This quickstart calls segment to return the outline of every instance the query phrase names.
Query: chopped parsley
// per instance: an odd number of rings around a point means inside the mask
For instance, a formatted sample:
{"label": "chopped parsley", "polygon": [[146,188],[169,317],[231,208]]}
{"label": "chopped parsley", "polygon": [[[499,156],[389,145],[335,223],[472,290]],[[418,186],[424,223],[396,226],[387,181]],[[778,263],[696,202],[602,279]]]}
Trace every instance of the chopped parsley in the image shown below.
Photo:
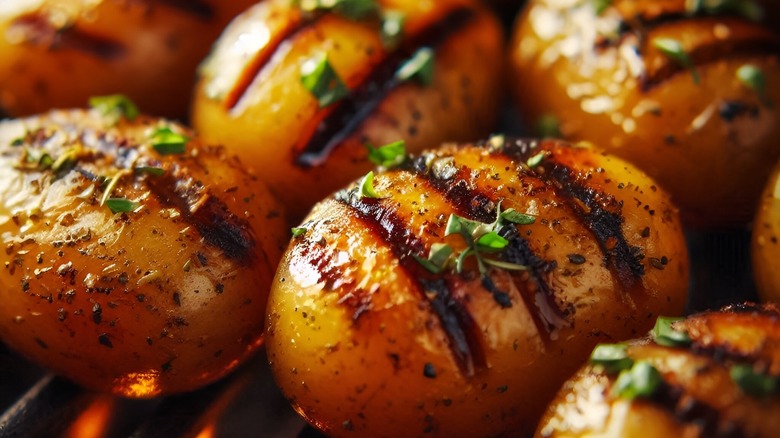
{"label": "chopped parsley", "polygon": [[545,157],[547,153],[546,151],[542,151],[532,156],[526,161],[526,165],[530,168],[532,169],[538,166],[542,162]]}
{"label": "chopped parsley", "polygon": [[123,198],[110,198],[105,201],[105,205],[114,213],[131,212],[139,207],[139,203]]}
{"label": "chopped parsley", "polygon": [[164,169],[159,167],[145,166],[134,167],[135,172],[140,173],[144,173],[151,174],[155,176],[161,176],[165,173]]}
{"label": "chopped parsley", "polygon": [[780,388],[780,384],[778,378],[755,370],[754,366],[746,364],[733,365],[730,371],[730,375],[732,379],[740,388],[744,392],[749,395],[759,397],[765,397],[777,393]]}
{"label": "chopped parsley", "polygon": [[373,184],[374,175],[373,171],[369,171],[361,181],[360,186],[360,192],[362,197],[373,198],[379,198],[378,194],[375,191]]}
{"label": "chopped parsley", "polygon": [[766,90],[766,78],[762,70],[758,66],[751,64],[742,65],[737,71],[736,75],[738,79],[743,85],[752,90],[758,95],[762,102],[767,103],[768,101]]}
{"label": "chopped parsley", "polygon": [[627,345],[623,344],[599,344],[593,350],[589,360],[591,364],[603,367],[606,372],[610,374],[616,374],[624,370],[631,368],[634,362],[627,354]]}
{"label": "chopped parsley", "polygon": [[153,148],[162,155],[183,154],[186,150],[186,144],[189,140],[189,138],[181,134],[174,132],[168,127],[161,127],[153,132],[150,140]]}
{"label": "chopped parsley", "polygon": [[301,227],[294,227],[292,228],[291,229],[291,233],[293,237],[299,237],[303,235],[307,232],[307,228]]}
{"label": "chopped parsley", "polygon": [[365,144],[368,150],[368,157],[371,162],[379,166],[387,168],[391,168],[403,163],[406,157],[406,149],[405,142],[401,140],[377,148],[369,144]]}
{"label": "chopped parsley", "polygon": [[658,317],[652,332],[653,338],[659,345],[671,347],[684,347],[690,345],[692,341],[687,332],[678,330],[673,327],[674,323],[683,319],[684,318]]}
{"label": "chopped parsley", "polygon": [[435,52],[431,47],[422,47],[415,52],[410,59],[403,63],[395,75],[396,79],[401,81],[414,80],[425,86],[430,85],[433,81],[434,76]]}
{"label": "chopped parsley", "polygon": [[653,41],[653,46],[669,58],[673,60],[681,66],[690,70],[695,84],[699,84],[700,80],[698,73],[691,59],[684,49],[682,45],[678,40],[670,38],[655,38]]}
{"label": "chopped parsley", "polygon": [[381,36],[383,45],[388,48],[393,48],[397,47],[403,37],[403,31],[405,20],[405,16],[402,12],[389,10],[384,12],[383,10],[381,24]]}
{"label": "chopped parsley", "polygon": [[126,96],[119,94],[113,95],[91,97],[89,100],[89,106],[105,116],[112,118],[116,122],[119,118],[124,117],[128,120],[132,121],[138,117],[139,111],[136,105]]}
{"label": "chopped parsley", "polygon": [[538,136],[542,138],[558,138],[562,136],[559,119],[554,115],[549,113],[545,113],[536,121],[535,130]]}
{"label": "chopped parsley", "polygon": [[612,0],[592,0],[592,4],[596,13],[596,15],[600,15],[612,4]]}
{"label": "chopped parsley", "polygon": [[663,378],[658,370],[648,362],[644,361],[638,361],[629,369],[625,369],[621,371],[612,389],[613,395],[623,398],[631,400],[642,397],[643,398],[650,397],[660,388],[663,383]]}
{"label": "chopped parsley", "polygon": [[326,107],[346,97],[349,93],[348,89],[329,62],[326,53],[322,52],[305,61],[301,67],[301,83],[318,101],[320,109]]}
{"label": "chopped parsley", "polygon": [[298,5],[301,10],[305,12],[311,13],[332,11],[352,20],[358,21],[376,16],[380,10],[376,0],[299,0]]}

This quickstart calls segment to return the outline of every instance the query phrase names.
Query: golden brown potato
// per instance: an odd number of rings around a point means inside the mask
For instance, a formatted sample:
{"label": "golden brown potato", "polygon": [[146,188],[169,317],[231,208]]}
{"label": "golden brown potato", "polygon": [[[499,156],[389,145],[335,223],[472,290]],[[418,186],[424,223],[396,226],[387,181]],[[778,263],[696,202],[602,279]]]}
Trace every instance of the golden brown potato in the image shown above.
{"label": "golden brown potato", "polygon": [[[538,0],[529,2],[517,26],[511,44],[511,84],[520,107],[530,121],[545,126],[547,131],[571,139],[591,141],[636,164],[666,188],[680,207],[685,222],[701,227],[726,227],[744,224],[752,215],[763,184],[780,152],[775,143],[780,133],[780,67],[777,56],[780,40],[774,30],[724,9],[713,16],[715,6],[701,6],[704,10],[694,14],[689,5],[719,2],[693,2],[682,0],[616,0],[609,2]],[[752,2],[727,2],[731,5],[746,5]],[[596,9],[599,4],[608,5],[600,13]]]}
{"label": "golden brown potato", "polygon": [[682,321],[660,320],[649,337],[624,344],[603,345],[594,350],[591,361],[564,385],[549,408],[537,431],[536,437],[592,437],[596,436],[657,438],[676,437],[776,437],[780,426],[780,314],[774,305],[741,304],[692,316]]}
{"label": "golden brown potato", "polygon": [[250,0],[8,0],[0,3],[0,110],[14,116],[29,115],[55,108],[82,107],[90,96],[123,93],[135,100],[144,110],[156,115],[175,117],[186,116],[195,79],[196,68],[222,30],[234,16],[255,2]]}
{"label": "golden brown potato", "polygon": [[375,176],[372,182],[355,185],[318,204],[298,230],[279,266],[269,302],[266,347],[277,382],[298,411],[315,426],[332,436],[517,436],[532,431],[546,403],[597,342],[628,338],[648,330],[658,314],[681,314],[688,284],[688,260],[677,211],[650,179],[630,165],[587,147],[571,147],[562,143],[493,140],[485,147],[451,144]]}
{"label": "golden brown potato", "polygon": [[[287,0],[267,0],[248,10],[229,26],[201,70],[192,116],[194,127],[206,140],[225,144],[269,183],[270,187],[286,201],[292,218],[297,222],[313,204],[374,167],[367,157],[367,144],[378,146],[404,138],[410,151],[436,146],[444,141],[475,140],[489,134],[496,120],[503,49],[501,30],[495,18],[470,0],[443,0],[429,3],[409,0],[378,0],[379,8],[357,20],[337,11],[304,12]],[[307,79],[323,79],[321,91],[304,85]],[[422,73],[408,79],[401,71]]]}
{"label": "golden brown potato", "polygon": [[780,303],[780,162],[778,162],[765,186],[753,224],[751,248],[751,256],[755,283],[758,293],[762,300],[776,303]]}
{"label": "golden brown potato", "polygon": [[55,111],[41,116],[0,123],[0,229],[3,269],[0,278],[0,339],[32,360],[88,388],[129,397],[148,397],[193,389],[226,374],[261,345],[265,304],[283,241],[289,234],[279,206],[264,187],[244,171],[237,159],[227,156],[222,148],[205,146],[180,126],[160,119],[139,117],[133,121],[102,116],[97,111]]}

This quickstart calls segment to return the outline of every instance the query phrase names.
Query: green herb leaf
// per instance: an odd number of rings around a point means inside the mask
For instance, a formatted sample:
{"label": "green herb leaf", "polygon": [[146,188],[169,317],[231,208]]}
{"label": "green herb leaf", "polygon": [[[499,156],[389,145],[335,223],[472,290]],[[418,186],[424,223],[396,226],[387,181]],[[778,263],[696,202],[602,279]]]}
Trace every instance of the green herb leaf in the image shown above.
{"label": "green herb leaf", "polygon": [[560,130],[560,121],[555,115],[548,113],[541,115],[537,121],[535,126],[535,130],[538,136],[542,138],[559,138],[563,136]]}
{"label": "green herb leaf", "polygon": [[139,204],[124,198],[110,198],[105,201],[105,205],[114,213],[131,212],[138,208]]}
{"label": "green herb leaf", "polygon": [[606,372],[610,374],[616,374],[624,370],[631,368],[634,362],[627,354],[627,345],[623,344],[599,344],[593,350],[589,360],[591,364],[603,367]]}
{"label": "green herb leaf", "polygon": [[656,368],[646,361],[638,361],[629,369],[625,369],[621,371],[612,389],[613,394],[619,397],[631,400],[640,397],[649,397],[653,395],[663,382],[663,378]]}
{"label": "green herb leaf", "polygon": [[139,111],[136,105],[126,96],[119,94],[113,95],[91,97],[89,100],[89,106],[98,111],[103,115],[117,119],[122,116],[131,121],[138,117]]}
{"label": "green herb leaf", "polygon": [[546,151],[542,151],[529,158],[526,163],[527,166],[532,169],[538,166],[542,162],[546,155]]}
{"label": "green herb leaf", "polygon": [[381,35],[383,46],[387,48],[394,48],[398,46],[403,38],[403,31],[405,20],[405,15],[397,11],[387,10],[382,13],[381,31]]}
{"label": "green herb leaf", "polygon": [[150,140],[153,148],[162,155],[181,154],[186,151],[186,143],[190,140],[185,136],[174,132],[168,127],[160,127],[152,135]]}
{"label": "green herb leaf", "polygon": [[487,251],[499,251],[504,249],[508,245],[508,241],[493,230],[479,237],[476,242],[480,250]]}
{"label": "green herb leaf", "polygon": [[291,228],[292,237],[299,237],[303,235],[307,232],[307,228],[301,227],[295,227]]}
{"label": "green herb leaf", "polygon": [[596,15],[600,15],[612,4],[612,0],[592,0],[592,2]]}
{"label": "green herb leaf", "polygon": [[365,145],[368,149],[368,157],[370,161],[377,165],[387,168],[391,168],[400,164],[406,159],[406,151],[405,142],[401,140],[376,148],[369,144]]}
{"label": "green herb leaf", "polygon": [[732,379],[741,389],[745,393],[752,396],[763,397],[771,395],[777,392],[780,387],[777,377],[773,377],[764,373],[756,372],[752,365],[743,364],[733,365],[730,371],[730,375]]}
{"label": "green herb leaf", "polygon": [[374,175],[373,171],[369,171],[365,176],[361,182],[360,187],[361,196],[369,198],[379,198],[378,194],[375,191],[373,184]]}
{"label": "green herb leaf", "polygon": [[441,273],[445,268],[448,263],[450,258],[454,251],[449,245],[441,243],[434,243],[431,247],[427,260],[418,256],[414,256],[417,261],[424,267],[431,272],[435,274]]}
{"label": "green herb leaf", "polygon": [[692,61],[679,41],[671,38],[656,38],[652,41],[654,46],[665,55],[676,62],[680,65],[690,70],[695,84],[699,84],[700,80],[699,76]]}
{"label": "green herb leaf", "polygon": [[140,166],[134,168],[135,172],[140,173],[146,173],[151,174],[155,176],[160,176],[164,175],[165,171],[163,168],[147,166]]}
{"label": "green herb leaf", "polygon": [[318,101],[320,109],[326,107],[348,96],[349,90],[332,67],[327,58],[327,54],[323,52],[305,61],[301,67],[301,81],[303,85]]}
{"label": "green herb leaf", "polygon": [[25,141],[24,137],[18,137],[20,138],[15,138],[10,144],[10,146],[16,147],[21,146],[25,143]]}
{"label": "green herb leaf", "polygon": [[298,0],[298,6],[302,11],[312,13],[323,11],[332,11],[352,20],[357,21],[377,15],[379,8],[375,0]]}
{"label": "green herb leaf", "polygon": [[531,224],[535,222],[535,217],[531,215],[520,213],[515,210],[511,208],[501,212],[499,217],[504,220],[511,223],[522,225],[527,225]]}
{"label": "green herb leaf", "polygon": [[411,58],[401,65],[395,76],[398,80],[403,81],[414,79],[424,86],[430,85],[433,81],[434,76],[435,52],[431,47],[424,47],[417,50]]}
{"label": "green herb leaf", "polygon": [[766,90],[766,79],[762,70],[754,64],[744,64],[737,70],[736,75],[742,84],[748,88],[756,92],[762,102],[766,103],[767,99]]}
{"label": "green herb leaf", "polygon": [[673,326],[674,323],[683,319],[684,318],[658,317],[652,332],[652,334],[656,342],[660,345],[671,347],[683,347],[691,344],[691,339],[687,333],[687,332],[675,330]]}

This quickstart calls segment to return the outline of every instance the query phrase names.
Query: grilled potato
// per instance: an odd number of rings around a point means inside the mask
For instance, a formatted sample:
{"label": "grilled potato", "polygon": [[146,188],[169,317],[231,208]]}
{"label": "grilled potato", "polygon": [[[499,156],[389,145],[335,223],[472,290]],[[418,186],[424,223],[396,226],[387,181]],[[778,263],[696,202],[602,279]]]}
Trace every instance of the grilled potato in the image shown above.
{"label": "grilled potato", "polygon": [[275,267],[281,255],[282,243],[289,233],[277,202],[260,183],[243,171],[241,164],[221,148],[203,145],[182,127],[168,121],[140,116],[134,120],[74,109],[0,123],[0,235],[4,249],[0,255],[4,266],[0,279],[0,339],[30,359],[86,387],[129,397],[148,397],[193,389],[226,374],[261,345],[264,311]]}
{"label": "grilled potato", "polygon": [[405,0],[378,0],[379,7],[360,14],[346,6],[343,10],[303,10],[288,0],[267,0],[254,6],[230,25],[201,69],[192,115],[193,126],[206,140],[223,144],[232,149],[286,201],[292,218],[297,221],[317,202],[372,168],[366,148],[404,139],[412,152],[444,142],[474,140],[489,135],[497,119],[503,46],[502,33],[496,19],[471,0],[443,0],[429,3]]}
{"label": "grilled potato", "polygon": [[14,116],[31,115],[54,108],[68,108],[83,105],[89,96],[119,93],[127,94],[146,111],[160,116],[183,117],[187,115],[197,65],[207,54],[214,40],[233,17],[252,4],[255,0],[9,0],[0,5],[0,110]]}
{"label": "grilled potato", "polygon": [[269,302],[266,349],[277,382],[300,414],[330,436],[500,436],[532,431],[545,405],[596,343],[632,337],[649,329],[658,314],[681,314],[688,285],[688,259],[676,208],[650,179],[626,163],[585,146],[575,147],[552,141],[504,141],[498,136],[485,145],[448,145],[405,162],[401,167],[373,175],[319,203],[297,231],[278,268]]}
{"label": "grilled potato", "polygon": [[[780,67],[777,56],[780,39],[775,31],[745,16],[754,14],[753,2],[695,2],[680,0],[616,0],[611,2],[530,0],[516,28],[511,44],[511,82],[517,102],[527,118],[548,133],[571,139],[592,141],[614,154],[638,165],[669,191],[681,210],[684,221],[700,228],[730,227],[744,224],[753,215],[762,186],[780,152],[775,143],[780,133]],[[776,1],[766,3],[777,9]]]}
{"label": "grilled potato", "polygon": [[755,284],[759,295],[763,301],[780,303],[780,238],[780,162],[778,162],[766,184],[759,205],[753,225],[751,247],[751,256]]}
{"label": "grilled potato", "polygon": [[548,410],[537,431],[536,437],[718,437],[722,436],[775,437],[780,429],[780,354],[780,313],[774,305],[743,304],[695,315],[681,321],[661,320],[651,336],[622,345],[598,346],[590,362],[565,384]]}

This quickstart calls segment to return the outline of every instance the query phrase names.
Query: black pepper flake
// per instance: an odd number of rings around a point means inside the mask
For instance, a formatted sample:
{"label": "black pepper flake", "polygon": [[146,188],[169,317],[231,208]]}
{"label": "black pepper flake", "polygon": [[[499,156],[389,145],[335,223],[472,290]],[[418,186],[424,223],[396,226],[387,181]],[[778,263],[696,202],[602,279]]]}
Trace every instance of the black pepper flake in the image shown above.
{"label": "black pepper flake", "polygon": [[42,340],[41,339],[36,337],[35,340],[38,345],[42,348],[44,349],[48,349],[48,347],[46,343]]}
{"label": "black pepper flake", "polygon": [[661,258],[651,258],[649,259],[651,266],[659,270],[663,270],[668,262],[668,260],[665,256]]}
{"label": "black pepper flake", "polygon": [[221,283],[217,283],[216,286],[216,292],[220,294],[224,292],[224,285]]}
{"label": "black pepper flake", "polygon": [[146,339],[147,344],[151,346],[153,343],[153,341],[151,337],[147,336]]}
{"label": "black pepper flake", "polygon": [[113,344],[109,338],[107,333],[103,333],[98,336],[98,340],[100,344],[109,348],[113,348]]}
{"label": "black pepper flake", "polygon": [[641,233],[641,237],[646,238],[648,238],[650,235],[650,229],[649,227],[645,227],[642,231]]}
{"label": "black pepper flake", "polygon": [[59,308],[57,312],[58,314],[58,320],[62,322],[63,321],[66,319],[67,315],[67,313],[64,308]]}
{"label": "black pepper flake", "polygon": [[570,263],[578,265],[584,264],[586,262],[586,258],[583,255],[579,254],[568,254],[567,257]]}
{"label": "black pepper flake", "polygon": [[499,387],[498,386],[497,391],[499,393],[505,393],[508,389],[508,385],[503,385]]}
{"label": "black pepper flake", "polygon": [[197,251],[196,256],[198,259],[198,260],[202,266],[206,266],[207,264],[207,260],[206,256],[202,253]]}
{"label": "black pepper flake", "polygon": [[437,377],[437,372],[434,365],[431,363],[425,363],[423,371],[423,375],[427,378],[431,378],[432,379]]}
{"label": "black pepper flake", "polygon": [[443,405],[446,407],[448,407],[452,405],[452,400],[448,398],[444,398],[446,399],[443,399]]}
{"label": "black pepper flake", "polygon": [[23,292],[25,292],[29,291],[30,287],[30,286],[28,278],[27,279],[26,277],[21,280],[21,287]]}
{"label": "black pepper flake", "polygon": [[172,368],[172,361],[174,360],[173,358],[169,360],[161,365],[161,370],[164,372],[169,372]]}
{"label": "black pepper flake", "polygon": [[174,292],[173,294],[173,298],[174,302],[177,306],[181,306],[181,300],[180,295],[178,292]]}
{"label": "black pepper flake", "polygon": [[344,429],[350,431],[354,430],[354,426],[351,420],[347,420],[343,422],[342,425]]}
{"label": "black pepper flake", "polygon": [[102,320],[102,309],[99,303],[95,303],[92,309],[92,318],[94,323],[96,324],[100,324]]}
{"label": "black pepper flake", "polygon": [[143,294],[137,294],[136,297],[137,301],[142,303],[143,302],[145,301],[145,295]]}

